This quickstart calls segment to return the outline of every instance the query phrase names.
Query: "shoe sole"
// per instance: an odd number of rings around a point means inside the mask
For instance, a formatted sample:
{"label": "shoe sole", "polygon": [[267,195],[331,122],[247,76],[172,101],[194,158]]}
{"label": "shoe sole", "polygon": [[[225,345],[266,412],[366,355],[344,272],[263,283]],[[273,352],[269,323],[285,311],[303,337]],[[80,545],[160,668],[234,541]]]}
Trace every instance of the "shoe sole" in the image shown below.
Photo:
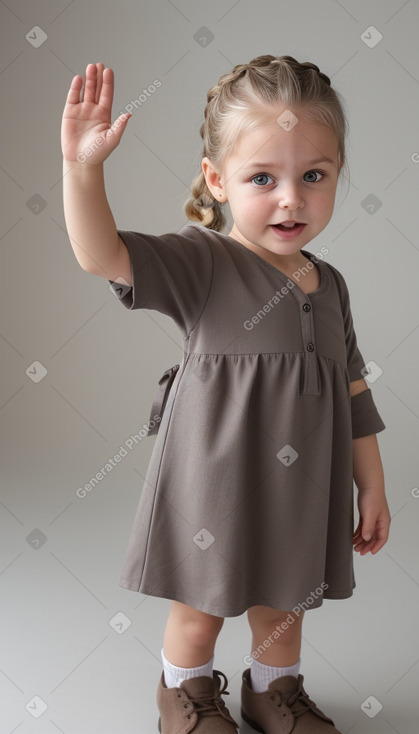
{"label": "shoe sole", "polygon": [[247,716],[242,707],[241,710],[241,715],[242,719],[254,729],[262,734],[266,734],[264,729],[263,729],[255,722]]}

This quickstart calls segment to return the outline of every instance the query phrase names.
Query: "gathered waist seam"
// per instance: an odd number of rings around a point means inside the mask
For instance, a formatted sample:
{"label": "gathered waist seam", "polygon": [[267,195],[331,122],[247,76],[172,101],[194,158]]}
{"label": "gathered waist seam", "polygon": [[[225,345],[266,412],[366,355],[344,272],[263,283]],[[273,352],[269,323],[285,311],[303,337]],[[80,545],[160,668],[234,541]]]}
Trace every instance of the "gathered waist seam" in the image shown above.
{"label": "gathered waist seam", "polygon": [[[273,356],[292,355],[305,357],[306,353],[303,351],[291,351],[271,352],[235,353],[231,354],[221,353],[212,353],[191,351],[187,353],[189,357],[196,355],[196,356],[209,357],[224,357],[231,358],[245,356],[266,356],[275,355]],[[316,355],[319,359],[323,359],[338,364],[346,370],[347,365],[332,357],[329,357],[325,355],[321,355],[317,353]]]}

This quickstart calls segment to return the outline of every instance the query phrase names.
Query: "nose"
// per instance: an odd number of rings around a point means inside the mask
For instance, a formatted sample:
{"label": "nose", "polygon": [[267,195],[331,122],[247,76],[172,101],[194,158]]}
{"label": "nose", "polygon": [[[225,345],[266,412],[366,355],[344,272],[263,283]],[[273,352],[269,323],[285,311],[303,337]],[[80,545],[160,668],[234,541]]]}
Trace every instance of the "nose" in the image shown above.
{"label": "nose", "polygon": [[283,181],[278,188],[278,206],[281,208],[285,208],[290,210],[294,210],[300,208],[304,205],[304,201],[300,187],[298,183],[290,181]]}

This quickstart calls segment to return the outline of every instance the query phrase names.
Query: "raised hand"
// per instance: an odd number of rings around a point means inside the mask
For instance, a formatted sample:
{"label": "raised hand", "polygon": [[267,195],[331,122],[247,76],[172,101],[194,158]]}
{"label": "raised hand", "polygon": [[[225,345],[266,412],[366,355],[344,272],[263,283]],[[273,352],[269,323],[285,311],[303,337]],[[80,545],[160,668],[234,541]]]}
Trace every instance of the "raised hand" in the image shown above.
{"label": "raised hand", "polygon": [[111,116],[114,87],[114,76],[111,68],[105,68],[102,63],[87,65],[86,70],[86,78],[84,92],[80,95],[84,80],[83,76],[75,76],[71,83],[63,113],[61,132],[61,142],[64,160],[82,165],[96,165],[102,163],[119,144],[131,113],[125,113],[121,115],[111,125]]}

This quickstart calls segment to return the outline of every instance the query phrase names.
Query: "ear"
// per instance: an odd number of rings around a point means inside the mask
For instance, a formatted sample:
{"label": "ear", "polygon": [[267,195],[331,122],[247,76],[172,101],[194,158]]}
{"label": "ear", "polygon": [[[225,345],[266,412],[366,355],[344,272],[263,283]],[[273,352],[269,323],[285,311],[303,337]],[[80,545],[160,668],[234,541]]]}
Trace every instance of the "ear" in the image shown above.
{"label": "ear", "polygon": [[202,157],[201,166],[206,182],[208,189],[210,190],[216,201],[221,202],[227,201],[227,197],[223,185],[222,186],[220,175],[208,157]]}

